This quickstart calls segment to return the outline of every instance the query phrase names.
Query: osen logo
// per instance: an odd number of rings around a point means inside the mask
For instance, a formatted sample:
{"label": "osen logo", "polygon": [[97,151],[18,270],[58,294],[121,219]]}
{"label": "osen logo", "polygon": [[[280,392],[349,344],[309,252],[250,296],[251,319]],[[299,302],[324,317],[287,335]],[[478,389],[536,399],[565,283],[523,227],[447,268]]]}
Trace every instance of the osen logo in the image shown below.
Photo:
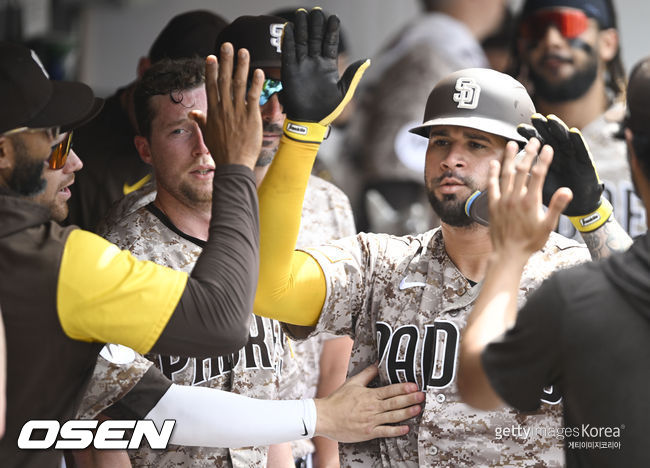
{"label": "osen logo", "polygon": [[270,25],[270,44],[275,47],[277,52],[281,54],[281,40],[284,24],[275,23]]}
{"label": "osen logo", "polygon": [[152,449],[167,449],[176,420],[165,420],[159,432],[153,420],[108,420],[100,423],[96,420],[70,420],[61,425],[57,420],[30,420],[24,424],[19,435],[17,444],[19,449],[47,449],[53,447],[57,449],[87,449],[91,444],[98,449],[136,449],[141,447],[142,442],[145,438]]}
{"label": "osen logo", "polygon": [[480,87],[473,78],[462,77],[457,80],[455,88],[458,92],[453,94],[453,100],[458,103],[458,108],[467,109],[475,109],[478,105],[481,88]]}

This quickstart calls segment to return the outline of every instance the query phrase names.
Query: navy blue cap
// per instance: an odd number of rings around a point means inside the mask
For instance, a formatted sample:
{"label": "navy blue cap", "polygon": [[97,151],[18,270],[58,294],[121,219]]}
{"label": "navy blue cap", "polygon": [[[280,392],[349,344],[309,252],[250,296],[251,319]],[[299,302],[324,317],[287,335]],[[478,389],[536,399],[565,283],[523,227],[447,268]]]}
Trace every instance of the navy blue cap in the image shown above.
{"label": "navy blue cap", "polygon": [[600,27],[604,29],[614,27],[612,14],[605,0],[527,0],[524,5],[521,17],[525,18],[530,15],[535,13],[539,10],[555,8],[573,8],[581,10],[588,16],[596,20]]}

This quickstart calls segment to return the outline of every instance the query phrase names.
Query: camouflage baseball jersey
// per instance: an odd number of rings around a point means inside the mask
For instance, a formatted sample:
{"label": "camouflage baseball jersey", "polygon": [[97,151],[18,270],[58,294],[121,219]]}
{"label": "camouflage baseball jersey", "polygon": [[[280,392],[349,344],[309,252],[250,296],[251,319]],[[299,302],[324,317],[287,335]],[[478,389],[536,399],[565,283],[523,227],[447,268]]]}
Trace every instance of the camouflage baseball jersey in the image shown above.
{"label": "camouflage baseball jersey", "polygon": [[134,211],[154,201],[157,193],[155,183],[155,179],[152,179],[141,187],[129,193],[114,203],[104,217],[97,224],[96,231],[100,233],[108,231],[108,227],[116,224],[125,217]]}
{"label": "camouflage baseball jersey", "polygon": [[[327,284],[327,298],[316,330],[351,336],[354,340],[350,369],[352,375],[379,359],[379,385],[408,381],[415,382],[427,393],[425,407],[421,416],[409,420],[410,433],[403,437],[377,440],[359,444],[341,444],[341,466],[377,467],[382,466],[560,466],[563,462],[562,440],[549,436],[540,436],[562,427],[558,394],[551,389],[539,397],[547,402],[538,413],[524,415],[508,409],[491,412],[477,411],[460,402],[455,380],[459,337],[480,289],[480,284],[472,285],[459,271],[446,254],[440,228],[416,236],[396,237],[384,234],[361,234],[321,247],[305,250],[318,261],[325,273]],[[544,248],[532,256],[525,268],[520,286],[519,303],[555,270],[590,260],[586,247],[553,233]],[[515,428],[517,438],[506,432],[505,428]]]}
{"label": "camouflage baseball jersey", "polygon": [[94,419],[103,411],[127,394],[138,382],[152,365],[151,361],[127,347],[115,344],[107,344],[101,350],[91,379],[85,391],[84,396],[76,415],[76,419]]}
{"label": "camouflage baseball jersey", "polygon": [[[285,339],[278,322],[256,316],[251,325],[251,337],[247,345],[237,354],[200,360],[174,357],[154,355],[147,355],[175,384],[205,386],[234,392],[257,398],[276,399],[280,396],[280,368],[286,381],[282,389],[282,398],[308,398],[314,394],[318,375],[318,356],[320,352],[321,337],[293,346],[293,355],[283,344]],[[112,212],[127,214],[121,218],[114,216],[107,218],[102,235],[122,248],[129,250],[139,258],[150,260],[183,271],[190,272],[201,251],[203,242],[181,232],[158,210],[151,205],[143,206],[142,200],[153,200],[156,192],[148,185],[129,195],[113,207]],[[300,233],[301,245],[314,245],[355,232],[349,201],[342,192],[332,185],[316,177],[312,177],[307,188]],[[221,449],[170,445],[167,451],[140,450],[130,453],[134,466],[226,466],[245,467],[266,465],[267,446],[241,449]],[[93,417],[129,391],[146,371],[116,366],[100,358],[86,400],[84,414]],[[313,451],[313,445],[307,440],[296,443],[296,456],[302,456]],[[139,356],[136,360],[138,366],[151,362]],[[115,375],[129,378],[117,382]]]}
{"label": "camouflage baseball jersey", "polygon": [[[283,337],[278,322],[257,317],[251,322],[250,337],[247,345],[236,354],[202,359],[150,354],[146,355],[174,384],[202,386],[224,390],[264,399],[278,399],[279,372],[282,362],[283,348],[282,343]],[[139,259],[148,260],[182,271],[191,272],[205,242],[187,235],[178,230],[164,214],[151,204],[133,211],[101,235],[121,248],[129,250]],[[268,447],[232,450],[221,448],[195,447],[171,445],[165,451],[153,450],[145,447],[128,453],[135,466],[221,466],[265,466]]]}
{"label": "camouflage baseball jersey", "polygon": [[[630,174],[625,141],[614,137],[619,128],[619,122],[623,119],[624,109],[623,104],[617,104],[581,130],[584,137],[590,148],[598,174],[605,187],[604,195],[612,204],[616,219],[627,233],[633,237],[637,236],[646,232],[646,214],[643,204],[634,192],[634,188]],[[582,239],[568,219],[562,217],[558,231],[562,234],[580,241]]]}

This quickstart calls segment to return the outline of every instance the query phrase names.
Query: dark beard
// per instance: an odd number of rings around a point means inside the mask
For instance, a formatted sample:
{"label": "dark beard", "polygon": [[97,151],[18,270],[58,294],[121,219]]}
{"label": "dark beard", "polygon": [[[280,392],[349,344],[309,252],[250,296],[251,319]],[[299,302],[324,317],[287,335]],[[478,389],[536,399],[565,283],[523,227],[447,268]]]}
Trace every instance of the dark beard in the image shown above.
{"label": "dark beard", "polygon": [[[273,161],[275,154],[277,150],[277,147],[273,148],[264,147],[264,142],[260,154],[256,163],[256,167],[261,167],[268,166]],[[263,132],[270,133],[279,133],[281,134],[283,130],[282,126],[278,125],[274,123],[263,123]]]}
{"label": "dark beard", "polygon": [[534,86],[534,95],[550,103],[570,101],[580,98],[587,92],[597,78],[598,70],[598,61],[594,49],[585,43],[581,48],[588,54],[588,60],[583,67],[577,70],[573,76],[560,83],[551,83],[534,71],[531,66],[529,72],[530,78]]}
{"label": "dark beard", "polygon": [[[427,184],[427,195],[430,203],[434,211],[443,223],[455,227],[467,227],[478,224],[465,214],[465,204],[469,196],[461,201],[455,194],[444,195],[442,200],[437,198],[429,186]],[[453,177],[461,181],[473,191],[478,189],[473,179],[466,177],[462,177],[455,175],[451,172],[447,172],[440,177],[432,180],[431,184],[436,187],[444,177]]]}
{"label": "dark beard", "polygon": [[45,188],[46,182],[42,176],[44,167],[43,161],[34,161],[29,157],[27,148],[19,138],[14,138],[13,143],[16,159],[16,165],[12,174],[8,182],[8,187],[11,192],[19,196],[32,196],[37,194]]}

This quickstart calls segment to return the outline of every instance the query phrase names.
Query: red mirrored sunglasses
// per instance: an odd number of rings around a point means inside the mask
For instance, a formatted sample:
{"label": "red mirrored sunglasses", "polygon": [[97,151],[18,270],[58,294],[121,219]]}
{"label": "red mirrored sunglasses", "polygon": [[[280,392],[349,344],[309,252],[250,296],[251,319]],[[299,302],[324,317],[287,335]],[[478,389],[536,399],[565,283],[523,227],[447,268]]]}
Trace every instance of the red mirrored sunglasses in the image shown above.
{"label": "red mirrored sunglasses", "polygon": [[67,160],[70,151],[73,132],[71,130],[64,139],[60,142],[52,146],[52,151],[50,156],[48,160],[49,168],[53,170],[57,170],[63,168]]}
{"label": "red mirrored sunglasses", "polygon": [[584,32],[588,26],[588,18],[583,11],[574,9],[564,9],[560,10],[542,10],[526,18],[521,24],[519,33],[523,39],[532,40],[539,40],[545,35],[549,27],[553,26],[556,27],[562,36],[567,39],[574,39]]}

